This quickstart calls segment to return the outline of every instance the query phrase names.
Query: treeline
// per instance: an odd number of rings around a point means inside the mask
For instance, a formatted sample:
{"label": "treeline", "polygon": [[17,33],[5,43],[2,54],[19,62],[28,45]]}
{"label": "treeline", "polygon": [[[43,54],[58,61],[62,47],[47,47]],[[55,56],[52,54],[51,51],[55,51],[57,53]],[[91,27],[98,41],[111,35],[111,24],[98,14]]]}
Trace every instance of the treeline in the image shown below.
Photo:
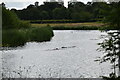
{"label": "treeline", "polygon": [[[64,5],[60,3],[56,2],[44,2],[44,4],[39,6],[33,5],[32,4],[30,5],[26,8],[21,10],[11,9],[11,11],[14,11],[18,16],[21,20],[70,20],[85,22],[94,21],[100,21],[108,14],[105,14],[105,12],[110,10],[118,3],[112,2],[114,3],[109,3],[109,4],[105,2],[97,2],[91,3],[93,2],[87,2],[89,3],[85,4],[81,2],[72,2],[68,4],[68,8],[64,7]],[[69,22],[71,21],[67,21]]]}

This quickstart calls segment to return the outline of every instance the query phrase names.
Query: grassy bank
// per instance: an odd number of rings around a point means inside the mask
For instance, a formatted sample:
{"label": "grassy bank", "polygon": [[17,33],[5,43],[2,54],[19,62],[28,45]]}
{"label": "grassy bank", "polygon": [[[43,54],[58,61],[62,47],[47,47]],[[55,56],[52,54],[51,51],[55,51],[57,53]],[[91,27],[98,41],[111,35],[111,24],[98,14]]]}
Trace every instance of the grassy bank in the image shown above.
{"label": "grassy bank", "polygon": [[53,31],[51,27],[47,26],[43,27],[31,27],[31,24],[27,21],[23,21],[18,18],[16,14],[8,9],[7,9],[4,7],[2,7],[2,46],[5,47],[13,47],[22,46],[27,42],[35,41],[38,42],[49,41],[53,35]]}
{"label": "grassy bank", "polygon": [[13,47],[22,46],[27,42],[36,41],[34,42],[39,42],[48,41],[53,37],[53,33],[52,28],[48,27],[41,27],[39,28],[34,28],[20,29],[15,29],[3,30],[2,33],[2,46],[5,47]]}
{"label": "grassy bank", "polygon": [[60,20],[26,20],[30,22],[30,23],[37,24],[42,24],[40,23],[45,24],[50,23],[48,24],[52,23],[50,24],[55,23],[77,23],[90,22],[95,22],[97,20],[87,20],[89,21],[85,20],[67,20],[63,19],[65,20],[62,19]]}
{"label": "grassy bank", "polygon": [[14,46],[15,47],[20,46],[25,44],[27,40],[25,35],[25,31],[24,33],[18,30],[14,29],[15,30],[12,29],[10,30],[3,30],[2,33],[2,46],[7,47],[13,47]]}
{"label": "grassy bank", "polygon": [[33,27],[43,27],[48,25],[52,27],[54,31],[55,30],[96,30],[104,28],[104,24],[99,22],[88,22],[84,23],[60,23],[46,24],[32,24]]}

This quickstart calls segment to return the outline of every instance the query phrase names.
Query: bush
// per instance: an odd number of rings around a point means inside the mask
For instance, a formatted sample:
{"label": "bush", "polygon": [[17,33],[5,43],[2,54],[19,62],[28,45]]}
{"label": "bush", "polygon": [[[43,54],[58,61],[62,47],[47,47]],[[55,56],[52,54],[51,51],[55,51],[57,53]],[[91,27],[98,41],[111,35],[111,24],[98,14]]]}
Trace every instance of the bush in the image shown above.
{"label": "bush", "polygon": [[33,28],[28,31],[27,35],[29,36],[29,40],[32,41],[42,42],[43,41],[48,41],[52,38],[50,37],[53,37],[53,33],[52,28],[48,27],[43,27],[39,28]]}
{"label": "bush", "polygon": [[14,30],[16,29],[12,30],[14,29],[10,30],[3,30],[2,33],[2,46],[5,47],[14,47],[21,46],[25,44],[27,40],[25,32],[21,32],[20,30]]}
{"label": "bush", "polygon": [[21,29],[17,30],[19,29],[15,29],[3,30],[2,33],[2,46],[5,47],[12,47],[23,46],[26,42],[35,41],[37,42],[50,41],[53,36],[53,32],[51,27],[43,27],[39,28],[33,28],[25,29]]}

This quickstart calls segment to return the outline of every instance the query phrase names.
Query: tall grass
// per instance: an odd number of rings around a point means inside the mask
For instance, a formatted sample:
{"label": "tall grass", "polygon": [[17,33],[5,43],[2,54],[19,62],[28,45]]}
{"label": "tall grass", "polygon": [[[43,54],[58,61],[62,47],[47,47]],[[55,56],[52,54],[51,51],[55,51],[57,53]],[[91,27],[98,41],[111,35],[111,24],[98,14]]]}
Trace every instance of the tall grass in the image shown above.
{"label": "tall grass", "polygon": [[55,36],[54,35],[51,27],[43,27],[39,28],[32,28],[28,30],[27,35],[29,37],[29,41],[34,41],[39,42],[46,41],[50,41],[51,37]]}
{"label": "tall grass", "polygon": [[26,29],[31,27],[31,24],[29,22],[21,21],[20,20],[19,27],[17,28],[21,29],[19,28]]}
{"label": "tall grass", "polygon": [[27,41],[25,33],[24,33],[19,30],[14,29],[10,30],[3,30],[2,33],[2,46],[7,47],[13,47],[14,46],[15,47],[24,45],[26,42]]}
{"label": "tall grass", "polygon": [[26,42],[35,41],[37,42],[50,41],[54,34],[53,33],[52,28],[48,27],[43,27],[39,28],[35,28],[21,29],[13,29],[3,30],[2,35],[2,46],[5,47],[12,47],[23,46]]}

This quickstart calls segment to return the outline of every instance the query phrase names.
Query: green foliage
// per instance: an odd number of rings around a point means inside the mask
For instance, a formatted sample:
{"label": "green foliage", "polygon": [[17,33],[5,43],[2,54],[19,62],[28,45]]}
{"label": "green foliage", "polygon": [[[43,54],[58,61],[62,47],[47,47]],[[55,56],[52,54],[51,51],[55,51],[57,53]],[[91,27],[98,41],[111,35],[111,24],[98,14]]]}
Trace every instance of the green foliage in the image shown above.
{"label": "green foliage", "polygon": [[61,19],[57,20],[53,19],[55,20],[29,20],[31,24],[32,23],[42,24],[45,23],[79,23],[81,21],[73,20],[65,20],[63,19],[59,20]]}
{"label": "green foliage", "polygon": [[[106,15],[104,19],[107,24],[109,24],[109,26],[105,29],[117,29],[117,33],[116,31],[108,33],[108,38],[106,39],[101,43],[99,43],[100,47],[100,50],[104,51],[104,55],[105,54],[102,58],[103,59],[98,60],[102,63],[103,62],[110,61],[111,64],[113,64],[114,73],[113,71],[114,76],[116,76],[116,65],[119,69],[120,72],[120,30],[119,32],[120,28],[120,13],[119,15],[120,9],[120,2],[117,3],[111,3],[108,9],[109,10],[104,11],[105,15]],[[117,62],[119,63],[116,63]]]}
{"label": "green foliage", "polygon": [[20,29],[15,29],[3,30],[2,33],[2,46],[5,47],[12,47],[23,46],[26,42],[35,41],[37,42],[50,41],[51,39],[54,35],[51,27],[47,26],[49,27],[34,28]]}
{"label": "green foliage", "polygon": [[52,27],[53,29],[54,30],[99,30],[99,27],[91,26],[75,26],[71,27],[63,26],[56,26]]}
{"label": "green foliage", "polygon": [[103,19],[105,15],[103,12],[108,10],[109,4],[108,4],[104,2],[95,2],[90,6],[92,6],[91,11],[93,14],[95,19]]}
{"label": "green foliage", "polygon": [[40,19],[42,20],[49,19],[49,15],[47,11],[42,11],[40,14]]}
{"label": "green foliage", "polygon": [[14,29],[19,27],[19,20],[15,13],[12,12],[4,8],[2,8],[2,25],[3,27],[1,28],[6,29]]}
{"label": "green foliage", "polygon": [[68,15],[67,10],[66,8],[55,8],[53,11],[53,19],[66,19]]}
{"label": "green foliage", "polygon": [[11,11],[10,11],[3,7],[2,10],[2,29],[16,29],[25,28],[29,28],[31,26],[29,22],[25,22],[20,20],[19,19],[15,13]]}
{"label": "green foliage", "polygon": [[3,20],[2,24],[3,28],[2,35],[2,46],[5,47],[12,47],[23,46],[26,42],[31,41],[35,41],[40,42],[45,41],[49,41],[53,35],[53,33],[52,29],[48,26],[49,27],[37,28],[30,28],[30,26],[31,26],[29,22],[25,21],[23,21],[19,20],[17,16],[16,17],[15,13],[12,12],[4,8],[3,7],[3,12],[2,10],[3,15],[2,16]]}
{"label": "green foliage", "polygon": [[25,21],[20,21],[19,29],[22,28],[26,29],[31,27],[31,24],[29,22]]}
{"label": "green foliage", "polygon": [[40,42],[45,41],[50,41],[52,39],[50,38],[54,36],[53,35],[52,28],[48,27],[43,27],[39,28],[33,28],[28,31],[27,34],[29,36],[29,40],[32,41]]}
{"label": "green foliage", "polygon": [[106,38],[105,39],[102,43],[99,43],[100,47],[99,49],[100,51],[104,51],[104,56],[97,61],[100,61],[102,64],[102,62],[106,62],[108,61],[112,64],[113,68],[112,66],[113,71],[110,75],[110,77],[104,77],[105,80],[118,80],[120,79],[119,75],[117,78],[116,72],[116,68],[118,68],[120,73],[120,14],[119,15],[120,9],[120,2],[116,3],[111,3],[107,8],[106,6],[106,10],[105,10],[100,13],[104,13],[104,22],[108,24],[109,26],[106,27],[106,29],[111,29],[109,30],[114,29],[115,29],[118,31],[108,32],[108,37]]}
{"label": "green foliage", "polygon": [[2,33],[2,46],[7,47],[15,47],[24,45],[26,42],[27,41],[25,32],[21,32],[20,30],[13,29],[11,30],[3,30]]}
{"label": "green foliage", "polygon": [[92,17],[92,15],[88,12],[81,12],[79,13],[72,13],[71,16],[73,20],[85,21],[89,21]]}
{"label": "green foliage", "polygon": [[44,2],[44,4],[39,6],[35,7],[35,5],[29,5],[26,9],[20,10],[13,10],[16,12],[20,19],[25,20],[44,20],[42,19],[48,20],[52,20],[57,19],[55,20],[64,19],[74,20],[78,21],[76,20],[83,21],[94,21],[92,20],[96,21],[101,20],[104,18],[105,14],[102,13],[107,10],[108,10],[108,8],[109,6],[111,10],[111,5],[108,4],[104,2],[98,2],[92,3],[88,2],[88,4],[85,4],[81,2],[71,2],[68,4],[68,8],[64,7],[65,6],[61,3],[55,2]]}
{"label": "green foliage", "polygon": [[[104,14],[106,14],[105,18],[105,22],[109,24],[111,28],[112,27],[115,29],[120,29],[120,13],[119,15],[120,11],[120,2],[116,3],[111,3],[111,5],[109,9],[105,11],[107,12]],[[111,10],[110,11],[110,9],[111,9]]]}

